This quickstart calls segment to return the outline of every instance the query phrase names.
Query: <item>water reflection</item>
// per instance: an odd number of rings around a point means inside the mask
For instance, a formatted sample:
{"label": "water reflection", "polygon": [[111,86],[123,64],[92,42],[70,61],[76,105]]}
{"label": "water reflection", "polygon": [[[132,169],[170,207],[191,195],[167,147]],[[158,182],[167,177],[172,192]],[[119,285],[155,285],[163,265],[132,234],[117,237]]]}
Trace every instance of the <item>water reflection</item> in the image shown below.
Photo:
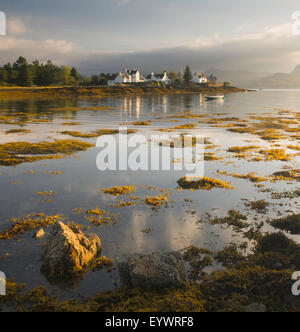
{"label": "water reflection", "polygon": [[[222,216],[230,209],[239,205],[243,197],[257,199],[264,195],[246,181],[239,179],[233,179],[233,186],[237,189],[231,191],[215,190],[208,192],[178,192],[176,182],[186,172],[98,172],[95,162],[98,150],[94,148],[87,151],[68,158],[21,165],[15,168],[0,167],[0,228],[5,227],[9,218],[13,216],[21,217],[31,213],[43,212],[49,215],[64,214],[69,220],[92,227],[92,231],[97,233],[102,241],[105,256],[114,257],[120,253],[137,252],[149,252],[161,249],[179,250],[192,244],[217,250],[240,237],[228,229],[199,221],[206,211],[212,211]],[[168,118],[161,123],[159,118],[166,114],[173,115],[188,111],[199,114],[217,114],[224,113],[241,116],[245,116],[249,113],[265,113],[268,106],[268,113],[273,107],[296,110],[300,108],[299,92],[262,92],[257,93],[227,95],[226,101],[207,102],[204,95],[193,94],[162,96],[131,96],[96,99],[80,99],[0,101],[0,117],[4,115],[11,116],[16,121],[15,125],[0,123],[0,142],[15,141],[37,141],[61,138],[68,138],[60,133],[65,129],[87,132],[97,129],[118,127],[121,122],[137,120],[151,120],[153,126],[145,129],[151,132],[153,127],[162,128],[173,125]],[[0,252],[11,254],[1,264],[1,270],[6,271],[8,277],[33,285],[47,284],[46,280],[39,272],[41,266],[40,255],[40,243],[33,241],[30,234],[26,234],[19,242],[0,242]],[[139,199],[136,208],[129,207],[118,209],[112,207],[113,198],[104,194],[101,189],[115,185],[135,185],[138,189],[136,195]],[[260,163],[252,164],[240,160],[234,160],[235,165],[226,165],[223,161],[206,164],[206,176],[215,177],[217,170],[221,169],[230,173],[242,168],[244,173],[255,171],[262,175],[270,174],[283,165],[275,163],[266,170]],[[98,228],[90,225],[83,215],[78,216],[71,214],[74,208],[92,209],[99,206],[111,214],[120,214],[115,224]],[[230,133],[223,128],[207,128],[203,126],[200,131],[215,144],[220,144],[225,151],[228,146],[237,146],[241,141],[249,139],[248,134],[241,137]],[[106,289],[114,287],[111,278],[104,272],[88,273],[78,287],[78,292],[86,295],[100,289]],[[154,211],[144,204],[144,197],[157,194],[146,189],[147,184],[160,189],[171,188],[170,207]],[[55,193],[52,202],[43,202],[35,193],[52,189]],[[22,126],[33,132],[24,135],[6,135],[5,130]],[[77,126],[67,127],[63,124],[70,120],[78,122]],[[281,184],[273,185],[279,192],[287,189]],[[61,175],[49,175],[47,171],[63,171]],[[141,231],[150,227],[153,231],[148,234]],[[189,119],[188,122],[194,122],[198,125],[199,119]],[[35,123],[38,118],[49,122]],[[185,123],[188,119],[181,119],[178,124]],[[192,200],[191,204],[187,207],[186,200]],[[101,106],[100,110],[93,109]]]}

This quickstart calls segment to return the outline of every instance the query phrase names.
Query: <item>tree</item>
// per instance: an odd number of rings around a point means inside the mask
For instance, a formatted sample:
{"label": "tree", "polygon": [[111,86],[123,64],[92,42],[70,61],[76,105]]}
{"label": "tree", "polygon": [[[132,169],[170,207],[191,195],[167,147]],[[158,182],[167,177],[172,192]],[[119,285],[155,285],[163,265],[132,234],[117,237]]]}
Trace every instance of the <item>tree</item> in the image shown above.
{"label": "tree", "polygon": [[91,85],[99,85],[99,76],[97,75],[92,75],[90,81],[91,81]]}
{"label": "tree", "polygon": [[180,71],[178,74],[177,72],[177,82],[180,84],[184,83],[183,82],[183,75]]}
{"label": "tree", "polygon": [[16,62],[14,63],[13,67],[18,73],[18,75],[17,82],[15,82],[21,86],[31,86],[33,82],[32,72],[31,71],[27,61],[26,58],[20,56]]}
{"label": "tree", "polygon": [[71,69],[67,66],[61,66],[57,72],[57,83],[62,85],[66,85],[70,84],[71,80]]}
{"label": "tree", "polygon": [[4,68],[0,68],[0,83],[6,83],[8,78],[8,75],[5,69]]}
{"label": "tree", "polygon": [[79,73],[78,72],[75,67],[72,67],[71,71],[71,75],[74,79],[76,83],[77,82],[79,83],[81,81],[81,77]]}
{"label": "tree", "polygon": [[174,83],[177,79],[178,77],[176,72],[172,71],[171,70],[168,74],[168,77],[171,81],[172,82]]}
{"label": "tree", "polygon": [[192,80],[193,76],[189,66],[187,66],[185,70],[184,76],[183,79],[184,77],[184,82],[187,83],[188,83]]}

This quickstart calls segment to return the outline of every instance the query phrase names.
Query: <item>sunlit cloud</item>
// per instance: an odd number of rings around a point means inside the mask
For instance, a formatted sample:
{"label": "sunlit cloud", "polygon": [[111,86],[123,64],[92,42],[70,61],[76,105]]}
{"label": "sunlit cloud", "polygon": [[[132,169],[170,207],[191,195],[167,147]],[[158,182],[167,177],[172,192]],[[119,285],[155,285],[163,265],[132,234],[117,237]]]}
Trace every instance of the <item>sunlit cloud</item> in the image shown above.
{"label": "sunlit cloud", "polygon": [[29,31],[29,29],[26,23],[26,19],[18,17],[10,17],[7,21],[7,31],[8,35],[22,35]]}

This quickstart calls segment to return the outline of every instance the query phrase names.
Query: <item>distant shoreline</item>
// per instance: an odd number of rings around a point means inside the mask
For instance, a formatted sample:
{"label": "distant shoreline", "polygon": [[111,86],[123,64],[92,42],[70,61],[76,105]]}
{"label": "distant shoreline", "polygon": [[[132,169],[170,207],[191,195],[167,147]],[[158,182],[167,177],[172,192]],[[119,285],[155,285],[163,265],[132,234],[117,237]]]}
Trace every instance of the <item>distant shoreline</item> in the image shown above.
{"label": "distant shoreline", "polygon": [[67,87],[69,86],[61,87],[0,87],[0,98],[16,99],[39,98],[61,98],[74,97],[78,98],[83,97],[94,97],[98,98],[107,97],[115,97],[131,95],[147,95],[186,94],[191,93],[216,94],[223,94],[235,92],[245,92],[247,90],[229,86],[225,87],[223,86],[199,87],[195,86],[174,88],[169,87],[149,86],[117,85],[119,86],[92,86],[86,87],[82,86],[76,87]]}

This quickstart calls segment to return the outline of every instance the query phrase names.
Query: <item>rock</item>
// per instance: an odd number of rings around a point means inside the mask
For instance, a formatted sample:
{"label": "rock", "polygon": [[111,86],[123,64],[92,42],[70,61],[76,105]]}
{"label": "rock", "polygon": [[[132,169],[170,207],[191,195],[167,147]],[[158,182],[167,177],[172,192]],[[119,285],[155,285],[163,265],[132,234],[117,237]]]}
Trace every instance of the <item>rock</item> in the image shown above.
{"label": "rock", "polygon": [[128,256],[124,256],[117,259],[118,268],[122,285],[128,287],[140,287],[151,286],[160,288],[169,287],[181,287],[185,280],[185,268],[183,259],[181,254],[176,252],[159,252],[146,255],[142,255],[136,254]]}
{"label": "rock", "polygon": [[42,249],[41,255],[44,262],[42,269],[42,272],[50,279],[70,279],[75,278],[86,270],[89,265],[95,258],[100,256],[102,249],[100,240],[96,234],[83,234],[79,229],[76,233],[67,226],[61,222],[57,222],[53,227],[51,233],[48,235],[47,240]]}
{"label": "rock", "polygon": [[44,237],[45,235],[45,233],[43,229],[42,228],[40,229],[34,234],[33,238],[37,240],[38,240]]}
{"label": "rock", "polygon": [[250,313],[262,313],[267,312],[266,308],[267,307],[263,304],[254,303],[246,307],[245,308],[245,312]]}

